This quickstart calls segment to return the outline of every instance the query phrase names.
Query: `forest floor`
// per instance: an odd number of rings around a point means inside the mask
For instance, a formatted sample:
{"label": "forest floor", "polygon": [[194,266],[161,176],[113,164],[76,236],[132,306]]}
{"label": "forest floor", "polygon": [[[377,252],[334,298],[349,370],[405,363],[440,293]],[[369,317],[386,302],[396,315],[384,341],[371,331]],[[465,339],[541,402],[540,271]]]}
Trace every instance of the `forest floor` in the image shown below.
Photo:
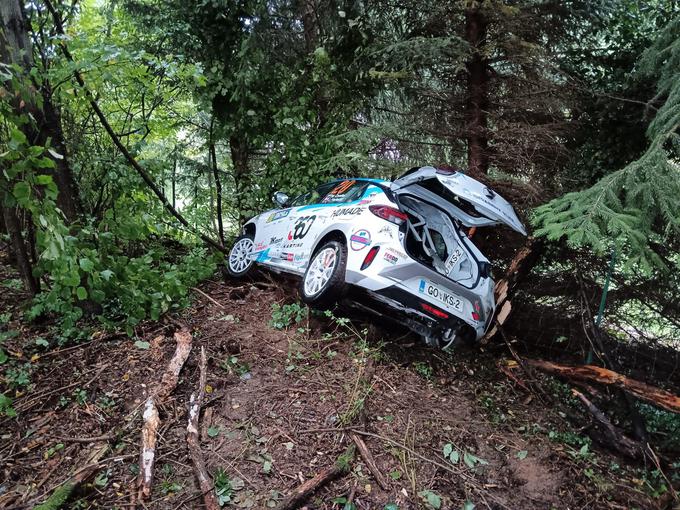
{"label": "forest floor", "polygon": [[[350,472],[320,489],[307,500],[305,509],[370,509],[397,508],[496,509],[658,508],[658,481],[643,469],[591,444],[566,418],[570,408],[561,402],[569,388],[548,377],[540,381],[547,395],[535,395],[521,386],[523,375],[507,357],[505,346],[463,350],[450,354],[422,346],[414,336],[370,326],[363,332],[363,325],[310,314],[296,306],[275,315],[281,329],[272,326],[272,303],[295,303],[292,282],[227,284],[213,279],[199,288],[215,302],[196,292],[194,305],[175,318],[189,327],[194,342],[177,387],[162,406],[153,490],[143,508],[184,509],[201,507],[202,502],[185,439],[189,396],[197,390],[200,346],[205,347],[208,357],[207,393],[200,430],[202,452],[222,494],[226,507],[271,508],[295,487],[332,464],[351,442],[349,428],[359,431],[388,484],[381,489],[360,455],[350,462]],[[19,330],[21,342],[5,342],[13,372],[4,374],[4,383],[23,372],[30,383],[12,391],[17,418],[0,418],[0,508],[29,508],[45,499],[74,472],[86,465],[94,449],[108,446],[99,470],[64,508],[128,508],[139,468],[141,417],[144,387],[157,383],[175,349],[175,322],[161,320],[145,324],[137,330],[138,339],[98,332],[83,344],[47,351],[33,341],[47,333],[39,326]],[[6,288],[0,298],[4,310],[13,311],[20,291]]]}

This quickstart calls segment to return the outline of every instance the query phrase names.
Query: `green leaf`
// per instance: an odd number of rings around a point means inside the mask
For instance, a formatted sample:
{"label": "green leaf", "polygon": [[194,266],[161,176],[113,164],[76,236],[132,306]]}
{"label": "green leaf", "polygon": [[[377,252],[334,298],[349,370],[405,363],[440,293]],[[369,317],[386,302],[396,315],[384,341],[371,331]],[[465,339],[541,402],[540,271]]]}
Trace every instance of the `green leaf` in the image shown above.
{"label": "green leaf", "polygon": [[99,273],[104,280],[109,281],[112,276],[114,275],[113,271],[112,271],[108,269],[104,270]]}
{"label": "green leaf", "polygon": [[88,295],[87,291],[84,287],[80,286],[76,288],[76,294],[79,300],[84,300],[86,299]]}
{"label": "green leaf", "polygon": [[219,427],[215,426],[210,426],[207,431],[207,435],[211,438],[213,438],[219,435],[221,429]]}
{"label": "green leaf", "polygon": [[134,346],[140,349],[144,350],[148,350],[150,346],[150,343],[145,341],[139,340],[138,340],[134,342]]}
{"label": "green leaf", "polygon": [[527,457],[528,453],[528,451],[524,450],[520,450],[522,451],[517,452],[516,456],[519,460],[523,460]]}
{"label": "green leaf", "polygon": [[419,496],[425,500],[430,506],[436,510],[440,509],[442,501],[440,496],[433,492],[429,490],[425,490],[420,492],[419,491]]}
{"label": "green leaf", "polygon": [[16,183],[13,189],[13,194],[17,201],[21,202],[27,200],[30,195],[30,187],[28,183],[22,181]]}
{"label": "green leaf", "polygon": [[448,443],[444,445],[443,450],[443,456],[446,458],[448,458],[451,454],[453,450],[453,445],[450,443]]}
{"label": "green leaf", "polygon": [[385,505],[383,510],[399,510],[399,508],[397,504],[393,503],[389,503]]}
{"label": "green leaf", "polygon": [[49,342],[43,338],[41,337],[39,337],[35,339],[35,344],[42,347],[47,347],[49,346]]}
{"label": "green leaf", "polygon": [[451,463],[455,464],[459,464],[458,463],[460,459],[460,455],[458,451],[456,450],[454,450],[450,455],[449,459]]}
{"label": "green leaf", "polygon": [[402,472],[398,470],[394,470],[389,473],[390,478],[394,479],[392,480],[397,480],[401,478],[402,476]]}
{"label": "green leaf", "polygon": [[462,510],[475,510],[473,509],[477,506],[475,504],[468,500],[466,500],[463,505]]}
{"label": "green leaf", "polygon": [[0,348],[0,364],[3,364],[7,362],[8,358],[8,357],[4,350]]}
{"label": "green leaf", "polygon": [[82,270],[88,273],[91,272],[94,267],[94,264],[90,259],[86,258],[81,258],[79,261],[79,265]]}

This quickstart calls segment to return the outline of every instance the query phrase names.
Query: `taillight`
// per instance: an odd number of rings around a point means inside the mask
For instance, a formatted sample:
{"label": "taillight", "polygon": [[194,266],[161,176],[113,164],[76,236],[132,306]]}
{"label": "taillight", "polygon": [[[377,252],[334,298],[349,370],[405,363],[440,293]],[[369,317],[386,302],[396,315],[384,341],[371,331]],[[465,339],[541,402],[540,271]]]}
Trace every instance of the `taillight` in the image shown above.
{"label": "taillight", "polygon": [[449,318],[449,315],[442,311],[426,303],[421,302],[421,307],[426,311],[439,318],[445,319]]}
{"label": "taillight", "polygon": [[479,313],[473,311],[471,315],[472,315],[473,320],[478,321],[480,320],[480,316]]}
{"label": "taillight", "polygon": [[405,213],[395,208],[389,206],[383,205],[372,205],[368,207],[372,213],[381,218],[398,225],[401,225],[407,221],[408,217]]}
{"label": "taillight", "polygon": [[380,248],[379,246],[374,246],[374,247],[370,249],[365,258],[360,268],[362,270],[363,270],[370,266],[371,264],[374,260]]}

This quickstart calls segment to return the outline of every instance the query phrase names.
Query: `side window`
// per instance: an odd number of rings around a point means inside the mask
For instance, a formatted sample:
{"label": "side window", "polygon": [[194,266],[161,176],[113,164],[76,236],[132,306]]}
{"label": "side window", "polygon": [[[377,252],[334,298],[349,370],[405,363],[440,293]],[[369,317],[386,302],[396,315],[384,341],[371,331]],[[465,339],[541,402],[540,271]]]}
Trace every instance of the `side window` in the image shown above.
{"label": "side window", "polygon": [[326,203],[339,204],[351,202],[360,199],[363,195],[369,184],[367,181],[347,180],[332,183],[334,186],[321,202]]}
{"label": "side window", "polygon": [[296,207],[318,203],[320,203],[322,199],[333,187],[336,183],[326,183],[316,188],[297,197],[290,203],[290,207]]}

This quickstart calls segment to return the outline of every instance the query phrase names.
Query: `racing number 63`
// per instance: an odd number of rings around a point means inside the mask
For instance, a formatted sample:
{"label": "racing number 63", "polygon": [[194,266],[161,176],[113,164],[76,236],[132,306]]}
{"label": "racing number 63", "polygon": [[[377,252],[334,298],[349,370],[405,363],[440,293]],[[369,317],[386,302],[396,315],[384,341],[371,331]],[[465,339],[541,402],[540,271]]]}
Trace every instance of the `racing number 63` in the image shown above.
{"label": "racing number 63", "polygon": [[300,239],[305,237],[309,231],[313,223],[316,218],[316,215],[300,217],[296,222],[294,226],[293,239]]}

